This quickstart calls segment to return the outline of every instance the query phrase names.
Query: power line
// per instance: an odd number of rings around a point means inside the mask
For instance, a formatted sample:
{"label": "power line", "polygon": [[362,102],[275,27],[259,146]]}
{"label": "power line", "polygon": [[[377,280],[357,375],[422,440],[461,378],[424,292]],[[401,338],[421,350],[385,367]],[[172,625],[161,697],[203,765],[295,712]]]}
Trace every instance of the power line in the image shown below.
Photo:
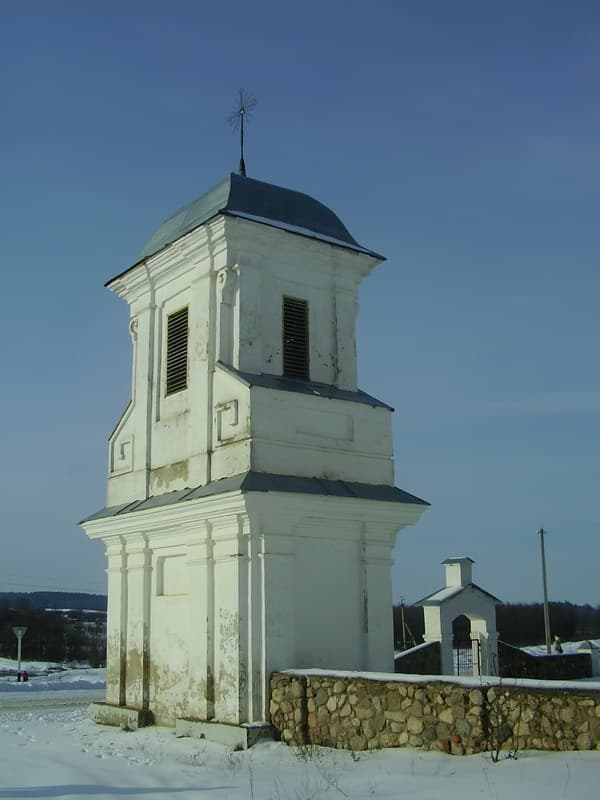
{"label": "power line", "polygon": [[21,588],[27,588],[36,591],[45,591],[72,592],[86,594],[106,594],[106,587],[98,589],[87,587],[87,588],[59,586],[50,584],[45,584],[36,580],[34,576],[28,576],[30,580],[35,581],[32,583],[4,579],[0,575],[0,587],[5,586]]}

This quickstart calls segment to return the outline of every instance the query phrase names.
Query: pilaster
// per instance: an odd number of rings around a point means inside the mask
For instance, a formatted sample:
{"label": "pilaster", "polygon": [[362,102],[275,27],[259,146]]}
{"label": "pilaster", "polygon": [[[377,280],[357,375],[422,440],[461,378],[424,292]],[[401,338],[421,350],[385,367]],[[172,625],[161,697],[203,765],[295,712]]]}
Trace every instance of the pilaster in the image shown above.
{"label": "pilaster", "polygon": [[108,562],[107,574],[108,578],[107,634],[106,689],[106,702],[115,705],[124,705],[127,656],[126,648],[127,642],[127,578],[125,545],[122,537],[113,537],[106,542],[106,551]]}
{"label": "pilaster", "polygon": [[190,602],[188,607],[190,636],[188,648],[189,662],[188,670],[189,678],[188,715],[192,718],[211,720],[214,716],[215,693],[214,660],[214,569],[213,546],[210,525],[206,522],[200,526],[200,530],[188,544],[189,598]]}
{"label": "pilaster", "polygon": [[126,544],[127,572],[127,661],[125,695],[126,705],[132,708],[143,709],[148,708],[150,655],[149,650],[150,605],[151,595],[151,555],[146,535],[128,537]]}
{"label": "pilaster", "polygon": [[390,544],[386,542],[370,541],[367,537],[362,544],[362,554],[364,582],[363,587],[363,632],[366,639],[366,661],[364,668],[371,671],[390,672],[394,671],[393,648],[393,641],[390,637],[390,633],[393,629],[393,620],[391,582],[390,577],[391,563]]}
{"label": "pilaster", "polygon": [[261,531],[259,559],[262,593],[260,606],[262,619],[263,665],[263,673],[267,681],[272,672],[293,666],[296,659],[294,593],[295,579],[294,564],[295,552],[293,539],[284,527],[277,531],[272,530]]}
{"label": "pilaster", "polygon": [[246,601],[247,593],[247,566],[248,562],[247,545],[240,531],[241,523],[236,514],[217,519],[212,526],[215,598],[214,615],[214,673],[215,687],[214,716],[216,720],[236,724],[247,720],[247,681],[248,657],[246,645],[247,641],[248,610]]}
{"label": "pilaster", "polygon": [[336,287],[333,299],[335,310],[334,318],[335,322],[336,360],[336,373],[334,377],[335,385],[342,389],[356,392],[357,386],[356,347],[355,332],[357,311],[356,288],[351,289]]}

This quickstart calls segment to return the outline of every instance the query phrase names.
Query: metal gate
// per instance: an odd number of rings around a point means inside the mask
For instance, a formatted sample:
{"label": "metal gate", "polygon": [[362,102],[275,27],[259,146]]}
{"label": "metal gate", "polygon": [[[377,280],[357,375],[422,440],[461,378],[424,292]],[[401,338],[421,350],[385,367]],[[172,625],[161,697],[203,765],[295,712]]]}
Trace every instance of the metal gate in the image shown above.
{"label": "metal gate", "polygon": [[475,639],[457,643],[454,647],[454,674],[464,676],[479,675],[481,672],[481,661],[480,644],[479,640]]}

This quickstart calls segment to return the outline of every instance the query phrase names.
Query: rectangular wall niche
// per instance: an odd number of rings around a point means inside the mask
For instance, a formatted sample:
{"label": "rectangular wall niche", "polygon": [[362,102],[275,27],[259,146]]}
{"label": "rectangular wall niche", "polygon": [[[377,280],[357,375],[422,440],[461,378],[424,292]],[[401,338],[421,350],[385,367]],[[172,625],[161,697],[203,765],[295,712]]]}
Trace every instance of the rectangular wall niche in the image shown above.
{"label": "rectangular wall niche", "polygon": [[133,435],[116,441],[111,448],[111,473],[116,474],[124,473],[130,471],[133,466]]}
{"label": "rectangular wall niche", "polygon": [[314,409],[298,408],[295,415],[296,433],[314,437],[319,440],[325,438],[340,441],[352,441],[354,437],[353,426],[353,416],[346,414],[316,411]]}
{"label": "rectangular wall niche", "polygon": [[168,596],[183,595],[188,593],[188,580],[187,559],[184,553],[170,556],[162,556],[158,558],[156,575],[157,581],[156,589],[159,596]]}
{"label": "rectangular wall niche", "polygon": [[239,424],[238,401],[234,399],[228,402],[219,403],[216,408],[217,428],[217,438],[218,442],[224,442],[235,438],[239,431]]}

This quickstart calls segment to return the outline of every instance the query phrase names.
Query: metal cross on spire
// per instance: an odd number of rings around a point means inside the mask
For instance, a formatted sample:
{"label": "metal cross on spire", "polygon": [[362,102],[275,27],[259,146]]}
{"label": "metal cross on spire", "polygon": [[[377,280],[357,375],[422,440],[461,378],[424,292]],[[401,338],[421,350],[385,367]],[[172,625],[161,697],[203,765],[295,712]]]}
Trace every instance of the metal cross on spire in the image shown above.
{"label": "metal cross on spire", "polygon": [[244,124],[251,114],[257,103],[253,95],[240,87],[237,101],[231,114],[229,115],[228,120],[234,131],[240,130],[240,151],[239,174],[246,177],[246,170],[244,158]]}

